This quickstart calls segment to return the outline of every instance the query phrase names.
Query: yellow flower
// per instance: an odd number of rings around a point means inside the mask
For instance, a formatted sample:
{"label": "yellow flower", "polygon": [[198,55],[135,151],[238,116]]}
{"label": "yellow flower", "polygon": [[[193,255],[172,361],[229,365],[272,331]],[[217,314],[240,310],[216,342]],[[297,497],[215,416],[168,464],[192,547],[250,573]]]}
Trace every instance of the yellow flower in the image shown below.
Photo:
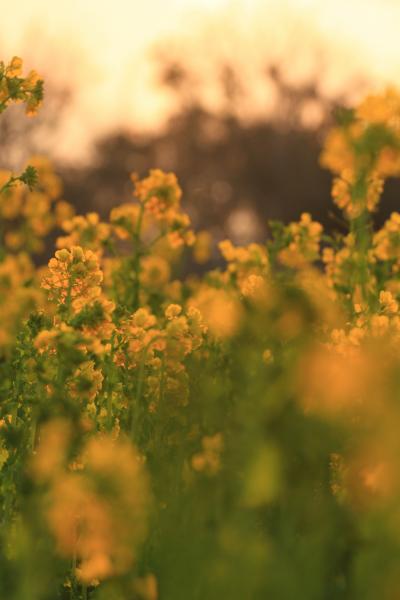
{"label": "yellow flower", "polygon": [[385,315],[374,315],[371,319],[371,331],[374,336],[379,337],[384,335],[388,332],[389,328],[389,323],[390,325],[389,318]]}
{"label": "yellow flower", "polygon": [[171,304],[166,308],[165,313],[165,315],[167,319],[172,319],[176,317],[182,312],[182,307],[179,305],[175,304]]}
{"label": "yellow flower", "polygon": [[332,129],[328,134],[324,144],[324,148],[321,154],[320,161],[321,166],[329,169],[335,173],[341,173],[347,169],[353,169],[354,163],[354,157],[346,135],[342,129],[337,127]]}
{"label": "yellow flower", "polygon": [[319,245],[323,229],[320,223],[313,221],[309,213],[302,213],[299,222],[291,222],[286,229],[290,239],[288,246],[280,251],[278,256],[281,263],[291,267],[304,267],[310,262],[319,258]]}
{"label": "yellow flower", "polygon": [[110,221],[114,228],[116,235],[121,239],[128,239],[132,234],[135,229],[139,214],[140,209],[137,204],[126,203],[112,209],[110,215]]}
{"label": "yellow flower", "polygon": [[22,83],[22,88],[27,91],[33,91],[36,85],[40,79],[40,77],[36,71],[32,70],[24,79]]}
{"label": "yellow flower", "polygon": [[272,351],[269,349],[265,349],[262,355],[263,362],[268,365],[272,363],[274,359],[273,356]]}
{"label": "yellow flower", "polygon": [[135,326],[140,327],[145,329],[153,327],[156,323],[156,318],[151,314],[149,310],[145,308],[141,308],[136,311],[133,316],[132,321]]}
{"label": "yellow flower", "polygon": [[36,337],[34,343],[34,347],[41,353],[46,350],[51,346],[58,335],[58,331],[55,329],[51,330],[42,330]]}
{"label": "yellow flower", "polygon": [[388,87],[383,94],[370,95],[366,97],[356,109],[356,116],[361,119],[370,123],[387,125],[397,130],[400,128],[400,95],[393,87]]}
{"label": "yellow flower", "polygon": [[380,291],[379,301],[383,308],[390,314],[396,314],[398,311],[399,307],[398,303],[394,298],[390,291]]}
{"label": "yellow flower", "polygon": [[175,173],[166,173],[159,169],[151,169],[148,177],[141,180],[136,181],[135,186],[135,194],[141,202],[148,203],[148,210],[157,214],[162,213],[173,207],[178,206],[182,195],[182,191],[177,181]]}
{"label": "yellow flower", "polygon": [[67,451],[72,435],[72,430],[70,424],[66,419],[55,419],[43,425],[40,430],[40,438],[38,451],[34,455],[31,462],[31,471],[37,481],[46,481],[58,475],[64,469],[65,465]]}
{"label": "yellow flower", "polygon": [[73,246],[82,246],[98,253],[101,255],[103,250],[102,244],[110,235],[110,225],[101,222],[98,213],[89,213],[84,216],[75,216],[70,219],[63,222],[62,227],[69,235],[58,238],[55,245],[59,248],[70,248]]}
{"label": "yellow flower", "polygon": [[101,293],[100,283],[102,282],[103,276],[102,271],[100,270],[98,257],[90,250],[84,251],[80,246],[74,246],[70,250],[66,249],[59,250],[55,253],[55,257],[50,260],[48,265],[49,269],[49,274],[42,280],[42,287],[49,291],[49,297],[57,300],[59,304],[65,304],[71,301],[71,305],[75,312],[79,312],[86,304],[89,304],[98,299]]}
{"label": "yellow flower", "polygon": [[76,557],[80,563],[75,575],[83,582],[89,584],[95,579],[102,580],[129,572],[135,559],[135,552],[146,536],[146,519],[150,498],[147,479],[142,460],[130,442],[107,435],[97,435],[89,439],[83,450],[80,469],[68,468],[68,455],[70,450],[72,431],[68,424],[62,421],[52,421],[41,430],[36,454],[33,461],[32,474],[40,482],[44,479],[48,481],[49,488],[43,499],[44,512],[50,529],[56,540],[58,554],[67,557]]}
{"label": "yellow flower", "polygon": [[192,467],[195,471],[202,472],[212,476],[217,474],[221,467],[221,462],[220,458],[223,448],[223,439],[221,434],[218,433],[212,436],[205,436],[202,440],[202,451],[194,455],[191,462]]}
{"label": "yellow flower", "polygon": [[202,316],[211,333],[217,337],[226,338],[232,337],[238,330],[240,326],[243,314],[242,308],[239,301],[231,294],[224,290],[207,287],[203,287],[189,302],[190,306],[198,309]]}
{"label": "yellow flower", "polygon": [[21,76],[22,72],[23,63],[22,59],[16,56],[14,56],[11,60],[8,66],[6,67],[5,72],[6,76],[12,78]]}

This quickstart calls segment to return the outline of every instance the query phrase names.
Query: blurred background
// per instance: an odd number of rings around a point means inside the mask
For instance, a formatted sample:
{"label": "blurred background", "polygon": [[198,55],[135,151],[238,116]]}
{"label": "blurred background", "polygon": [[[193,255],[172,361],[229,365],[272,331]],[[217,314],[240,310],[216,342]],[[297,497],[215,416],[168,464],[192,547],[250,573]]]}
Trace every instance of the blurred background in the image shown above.
{"label": "blurred background", "polygon": [[[365,94],[399,82],[400,56],[398,45],[399,0],[170,0],[34,0],[20,0],[2,10],[1,58],[6,61],[16,54],[24,58],[26,69],[35,68],[46,80],[46,99],[37,119],[27,120],[19,106],[13,107],[0,119],[0,165],[17,171],[31,154],[44,153],[52,159],[65,184],[65,197],[82,213],[95,210],[106,216],[111,207],[131,198],[130,171],[144,175],[149,167],[176,171],[184,191],[184,205],[197,229],[209,229],[217,240],[228,236],[237,243],[262,240],[267,234],[267,219],[296,220],[302,211],[309,211],[329,229],[341,226],[330,202],[330,175],[318,167],[318,157],[326,129],[331,125],[336,107],[350,105]],[[381,220],[399,205],[400,185],[390,180],[384,192]]]}

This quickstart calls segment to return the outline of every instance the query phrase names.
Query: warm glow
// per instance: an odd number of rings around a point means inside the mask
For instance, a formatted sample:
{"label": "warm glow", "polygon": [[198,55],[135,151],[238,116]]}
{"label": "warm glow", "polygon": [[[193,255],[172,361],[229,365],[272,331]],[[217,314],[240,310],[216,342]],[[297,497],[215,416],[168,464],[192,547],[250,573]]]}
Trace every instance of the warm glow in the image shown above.
{"label": "warm glow", "polygon": [[[20,54],[39,67],[46,77],[65,86],[67,76],[77,90],[63,138],[65,147],[75,146],[84,122],[88,141],[93,132],[100,132],[122,123],[146,129],[158,127],[171,107],[171,97],[155,88],[155,65],[151,61],[155,45],[164,44],[167,52],[174,48],[206,76],[221,57],[237,60],[250,93],[244,116],[262,114],[271,107],[272,93],[260,89],[257,80],[262,65],[270,58],[283,61],[287,78],[305,78],[311,73],[321,73],[323,88],[328,94],[340,90],[350,93],[361,79],[370,82],[373,88],[387,82],[397,83],[400,61],[397,51],[400,4],[392,0],[354,0],[350,4],[344,0],[159,0],[62,0],[56,4],[49,0],[22,0],[3,14],[1,50],[5,56]],[[216,101],[213,86],[207,82],[206,101],[214,106]],[[81,140],[80,148],[84,149],[86,142]]]}

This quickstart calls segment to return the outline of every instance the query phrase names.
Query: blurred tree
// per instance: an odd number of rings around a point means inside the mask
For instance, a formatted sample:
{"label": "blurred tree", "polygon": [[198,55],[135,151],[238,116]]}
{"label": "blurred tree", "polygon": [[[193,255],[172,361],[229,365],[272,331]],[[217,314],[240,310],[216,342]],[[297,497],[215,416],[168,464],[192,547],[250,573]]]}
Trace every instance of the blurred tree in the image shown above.
{"label": "blurred tree", "polygon": [[[267,234],[268,219],[296,220],[301,212],[308,211],[329,229],[339,226],[338,217],[325,209],[330,206],[331,176],[319,168],[318,159],[322,139],[336,108],[345,102],[344,96],[329,100],[321,91],[321,75],[316,72],[305,81],[293,83],[286,76],[284,65],[267,63],[260,76],[274,100],[274,108],[260,118],[251,120],[243,118],[244,107],[250,96],[249,86],[236,63],[224,59],[213,66],[212,75],[218,84],[220,101],[212,110],[204,100],[200,86],[207,86],[188,63],[171,55],[161,53],[156,56],[158,63],[158,83],[174,96],[176,108],[163,130],[152,134],[132,133],[127,130],[115,131],[96,141],[91,163],[83,165],[56,165],[65,182],[65,196],[81,213],[94,210],[105,216],[113,205],[130,199],[131,191],[129,175],[133,170],[143,174],[150,168],[158,167],[176,172],[184,191],[184,205],[197,229],[209,228],[217,240],[227,236],[239,243],[263,240]],[[29,122],[14,118],[20,107],[14,107],[4,116],[0,125],[0,159],[5,167],[18,168],[32,153],[45,152],[52,156],[51,145],[55,143],[58,126],[73,94],[73,90],[51,87],[51,81],[46,87],[46,110],[40,112],[39,117]],[[386,187],[379,221],[396,208],[400,186],[399,182],[389,182]],[[366,88],[365,82],[359,81],[357,87]]]}
{"label": "blurred tree", "polygon": [[[186,206],[197,228],[211,228],[218,239],[227,235],[240,242],[265,237],[267,219],[296,219],[300,211],[308,210],[323,221],[329,199],[330,176],[318,168],[318,158],[321,136],[330,119],[335,103],[324,98],[318,91],[318,81],[295,86],[287,84],[278,66],[268,68],[267,75],[277,89],[279,110],[272,116],[256,122],[243,122],[237,114],[241,100],[245,93],[235,68],[226,62],[221,65],[220,74],[221,93],[224,99],[223,110],[213,113],[204,107],[197,94],[191,92],[192,75],[183,64],[166,61],[160,72],[160,83],[170,88],[177,97],[178,109],[170,119],[164,131],[154,135],[144,136],[121,131],[97,141],[93,164],[87,169],[72,168],[64,171],[67,198],[78,206],[106,213],[113,203],[127,200],[131,190],[127,174],[132,171],[144,172],[152,166],[175,171],[183,187]],[[317,125],[304,123],[304,114],[318,106],[320,119]]]}
{"label": "blurred tree", "polygon": [[[227,236],[240,243],[263,239],[267,234],[268,219],[296,220],[301,212],[308,211],[328,229],[340,227],[339,218],[330,207],[331,176],[320,168],[318,162],[322,139],[336,109],[345,103],[344,97],[328,98],[321,92],[318,74],[302,83],[291,83],[285,78],[282,66],[268,64],[263,75],[275,91],[276,100],[274,112],[252,122],[241,119],[241,107],[247,95],[236,66],[226,61],[221,62],[218,73],[222,105],[213,112],[202,101],[196,76],[184,62],[168,56],[160,61],[159,82],[175,95],[177,108],[164,130],[152,135],[132,134],[126,131],[117,132],[97,141],[92,165],[86,169],[72,168],[63,171],[67,198],[83,210],[96,210],[105,215],[112,205],[129,199],[131,190],[128,174],[135,170],[142,174],[150,168],[157,167],[176,172],[183,188],[185,209],[189,212],[197,229],[209,228],[217,239]],[[400,183],[390,181],[383,198],[383,213],[376,219],[381,222],[388,213],[396,209]],[[358,87],[365,87],[365,83],[359,80]]]}

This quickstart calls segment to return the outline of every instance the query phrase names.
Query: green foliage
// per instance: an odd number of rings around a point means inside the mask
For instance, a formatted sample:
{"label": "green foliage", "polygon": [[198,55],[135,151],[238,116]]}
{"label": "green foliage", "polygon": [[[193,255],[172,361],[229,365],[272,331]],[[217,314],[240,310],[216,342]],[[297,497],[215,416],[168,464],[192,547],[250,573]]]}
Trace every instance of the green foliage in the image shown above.
{"label": "green foliage", "polygon": [[[174,175],[156,169],[140,181],[136,176],[132,202],[112,209],[109,222],[102,222],[96,213],[75,217],[62,205],[63,220],[51,209],[60,192],[58,179],[45,163],[26,168],[19,177],[7,176],[0,192],[0,214],[6,231],[0,268],[0,597],[9,600],[157,600],[248,599],[395,598],[400,593],[397,560],[400,550],[398,503],[400,492],[399,396],[400,294],[400,216],[396,212],[378,233],[372,230],[371,213],[377,205],[385,177],[400,173],[398,150],[400,101],[390,93],[343,115],[325,150],[324,161],[337,175],[332,193],[348,224],[348,235],[327,236],[307,212],[288,226],[272,221],[268,243],[237,247],[227,240],[219,244],[227,266],[183,281],[174,278],[184,254],[196,245],[189,218],[180,208],[181,190]],[[36,269],[26,252],[57,223],[66,235],[56,238],[57,249],[46,270]],[[6,82],[9,99],[38,100],[42,87],[30,79],[32,97],[22,97],[21,60],[0,67],[0,86]],[[45,209],[39,220],[33,208],[39,196]],[[28,189],[38,185],[46,191],[36,196]]]}

